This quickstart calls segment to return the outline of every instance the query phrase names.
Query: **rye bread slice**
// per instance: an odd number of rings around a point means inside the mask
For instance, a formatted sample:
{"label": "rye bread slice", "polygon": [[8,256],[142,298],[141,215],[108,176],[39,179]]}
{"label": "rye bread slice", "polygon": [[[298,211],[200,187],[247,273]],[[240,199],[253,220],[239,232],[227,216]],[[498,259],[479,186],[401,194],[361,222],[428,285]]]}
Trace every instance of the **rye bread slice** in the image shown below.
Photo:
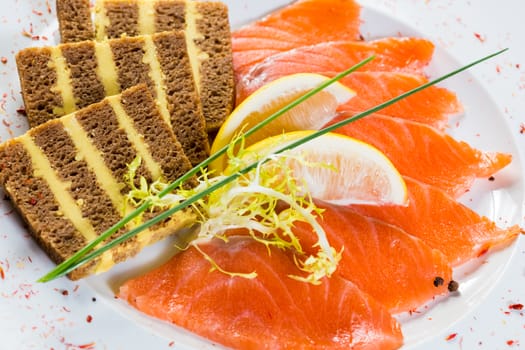
{"label": "rye bread slice", "polygon": [[[139,155],[143,161],[137,172],[151,182],[160,176],[165,181],[173,181],[189,170],[191,166],[173,132],[161,116],[147,86],[139,85],[68,115],[49,121],[30,130],[25,134],[0,145],[0,183],[13,204],[27,224],[30,232],[52,260],[59,264],[123,217],[131,208],[124,205],[124,194],[130,190],[123,179],[128,165]],[[183,211],[111,250],[92,262],[74,271],[68,276],[73,280],[106,270],[116,263],[123,261],[139,252],[144,246],[170,235],[195,222],[195,215],[189,211]],[[112,236],[117,237],[141,222],[136,221],[129,224]],[[144,221],[157,212],[147,213],[140,221]]]}
{"label": "rye bread slice", "polygon": [[51,119],[62,116],[101,100],[106,96],[111,96],[140,83],[145,83],[156,98],[162,115],[171,125],[184,150],[192,164],[197,164],[208,156],[209,146],[204,119],[199,98],[195,88],[183,31],[172,31],[134,37],[124,37],[103,42],[87,41],[64,44],[52,47],[36,47],[23,49],[16,55],[16,59],[25,107],[30,126],[34,127]]}
{"label": "rye bread slice", "polygon": [[60,39],[62,43],[77,42],[87,40],[92,40],[94,37],[94,25],[91,16],[90,4],[89,0],[56,0],[56,8],[59,27]]}
{"label": "rye bread slice", "polygon": [[126,1],[112,0],[97,1],[95,14],[96,34],[97,41],[107,38],[117,38],[123,35],[133,36],[173,30],[184,30],[194,77],[201,102],[207,130],[212,133],[221,126],[225,118],[231,113],[234,103],[234,85],[231,34],[227,7],[224,3],[216,1],[207,1],[203,2],[180,0],[130,0]]}

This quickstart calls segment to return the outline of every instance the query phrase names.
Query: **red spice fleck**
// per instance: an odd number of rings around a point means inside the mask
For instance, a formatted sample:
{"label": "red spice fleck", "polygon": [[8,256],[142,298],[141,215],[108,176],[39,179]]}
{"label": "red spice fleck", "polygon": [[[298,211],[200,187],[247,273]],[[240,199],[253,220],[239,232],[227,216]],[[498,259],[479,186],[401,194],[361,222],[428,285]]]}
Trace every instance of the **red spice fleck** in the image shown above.
{"label": "red spice fleck", "polygon": [[514,310],[522,310],[524,306],[520,303],[515,303],[517,304],[513,304],[509,305],[509,309]]}
{"label": "red spice fleck", "polygon": [[518,63],[514,65],[516,66],[515,67],[518,69],[520,69],[520,64]]}
{"label": "red spice fleck", "polygon": [[50,6],[49,0],[46,0],[46,5],[48,14],[49,13],[53,12],[52,11],[51,4]]}
{"label": "red spice fleck", "polygon": [[34,206],[35,205],[37,204],[37,199],[33,197],[31,197],[28,202],[29,204]]}
{"label": "red spice fleck", "polygon": [[68,290],[62,290],[61,293],[63,296],[68,296],[69,294]]}
{"label": "red spice fleck", "polygon": [[33,34],[33,24],[31,23],[29,23],[29,28],[28,30],[24,29],[22,31],[22,35],[25,36],[29,38],[31,38]]}
{"label": "red spice fleck", "polygon": [[90,315],[89,314],[86,318],[86,321],[89,323],[91,323],[93,319],[94,318]]}
{"label": "red spice fleck", "polygon": [[510,346],[514,345],[515,341],[513,340],[507,340],[506,343],[509,347]]}
{"label": "red spice fleck", "polygon": [[26,111],[24,107],[21,107],[19,108],[15,111],[19,114],[24,115],[22,116],[27,116],[27,115]]}
{"label": "red spice fleck", "polygon": [[476,32],[475,31],[474,35],[480,42],[484,42],[485,41],[485,37],[480,34]]}
{"label": "red spice fleck", "polygon": [[0,63],[6,64],[8,61],[7,57],[3,56],[4,57],[1,57],[0,61],[2,62]]}
{"label": "red spice fleck", "polygon": [[499,73],[501,72],[501,67],[498,65],[496,65],[496,72]]}
{"label": "red spice fleck", "polygon": [[70,311],[71,313],[71,310],[65,306],[62,307],[62,308],[64,311],[69,313]]}
{"label": "red spice fleck", "polygon": [[481,257],[482,256],[488,252],[488,248],[486,247],[485,246],[482,250],[481,249],[477,255],[477,257]]}
{"label": "red spice fleck", "polygon": [[32,10],[33,14],[34,14],[38,16],[42,16],[43,15],[42,11],[39,11],[35,9]]}
{"label": "red spice fleck", "polygon": [[173,342],[172,340],[168,345],[169,347],[173,347],[175,344],[174,340]]}
{"label": "red spice fleck", "polygon": [[445,339],[446,341],[450,341],[456,338],[457,337],[457,333],[452,333],[448,335]]}
{"label": "red spice fleck", "polygon": [[90,343],[79,345],[78,346],[79,349],[95,349],[96,342],[92,342]]}
{"label": "red spice fleck", "polygon": [[520,126],[520,133],[523,134],[525,133],[525,123],[521,123]]}
{"label": "red spice fleck", "polygon": [[21,34],[26,37],[30,38],[33,40],[39,40],[41,36],[32,34],[34,33],[33,24],[31,23],[29,24],[29,28],[28,30],[24,29],[22,30]]}
{"label": "red spice fleck", "polygon": [[410,316],[412,316],[414,314],[419,314],[422,312],[416,309],[412,309],[408,311]]}
{"label": "red spice fleck", "polygon": [[81,286],[77,285],[76,285],[73,290],[73,292],[76,292],[79,288]]}
{"label": "red spice fleck", "polygon": [[3,269],[1,265],[0,268],[0,276],[3,281],[5,278],[5,274]]}

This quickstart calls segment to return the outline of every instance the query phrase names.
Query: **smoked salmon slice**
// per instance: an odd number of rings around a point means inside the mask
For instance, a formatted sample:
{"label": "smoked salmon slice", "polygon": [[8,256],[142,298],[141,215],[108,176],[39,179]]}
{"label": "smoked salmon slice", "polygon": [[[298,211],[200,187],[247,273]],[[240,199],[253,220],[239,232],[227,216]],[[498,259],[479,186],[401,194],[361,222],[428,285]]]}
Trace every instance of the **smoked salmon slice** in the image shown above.
{"label": "smoked salmon slice", "polygon": [[271,81],[288,74],[301,73],[315,73],[327,76],[333,76],[374,55],[374,59],[360,69],[366,71],[397,71],[422,74],[425,67],[430,63],[434,50],[434,45],[429,41],[422,38],[386,38],[367,42],[347,41],[331,41],[300,47],[281,53],[270,56],[252,67],[245,75],[241,73],[246,81],[254,77],[264,76],[265,81]]}
{"label": "smoked salmon slice", "polygon": [[[447,257],[437,250],[430,247],[420,239],[410,235],[398,228],[375,219],[365,217],[354,212],[352,208],[320,204],[323,211],[320,223],[325,230],[330,244],[338,251],[342,251],[342,258],[336,270],[337,275],[349,280],[388,308],[390,312],[395,313],[414,310],[432,300],[437,296],[448,294],[448,285],[452,280],[452,270],[448,263]],[[316,241],[310,226],[303,223],[297,223],[294,231],[304,244],[304,246],[311,247]]]}
{"label": "smoked salmon slice", "polygon": [[253,65],[269,56],[298,47],[322,42],[338,40],[360,40],[360,7],[354,0],[301,0],[277,10],[263,18],[233,31],[232,36],[232,45],[234,70],[238,74],[245,72]]}
{"label": "smoked salmon slice", "polygon": [[273,249],[269,252],[265,246],[248,237],[230,237],[229,243],[215,240],[200,247],[219,267],[229,272],[242,273],[257,272],[257,278],[232,277],[216,270],[210,271],[212,265],[193,247],[175,256],[164,265],[140,277],[128,281],[121,287],[119,296],[144,313],[174,323],[202,336],[229,347],[241,349],[395,349],[402,345],[402,336],[399,325],[384,307],[349,281],[336,277],[325,279],[319,286],[291,279],[289,274],[297,275],[298,270],[288,255],[281,250]]}
{"label": "smoked salmon slice", "polygon": [[498,228],[495,223],[485,217],[479,215],[475,212],[444,193],[441,189],[405,177],[409,198],[409,203],[408,207],[396,206],[384,206],[378,207],[362,205],[352,205],[352,209],[361,214],[381,220],[401,228],[411,235],[418,237],[432,247],[439,250],[446,255],[452,266],[456,266],[483,255],[492,247],[509,244],[520,234],[520,229],[517,225],[506,229]]}
{"label": "smoked salmon slice", "polygon": [[[362,140],[374,146],[383,152],[392,162],[401,174],[431,185],[438,187],[454,198],[459,197],[469,190],[475,178],[489,177],[509,164],[513,158],[509,154],[494,152],[484,152],[474,148],[465,142],[459,141],[444,133],[427,125],[403,119],[374,114],[353,122],[335,130],[335,132]],[[356,113],[341,113],[332,123],[350,117]]]}
{"label": "smoked salmon slice", "polygon": [[[368,109],[428,82],[426,77],[406,73],[384,72],[357,72],[343,79],[343,83],[356,91],[357,95],[341,108],[362,111]],[[430,125],[439,129],[444,129],[450,117],[459,115],[463,112],[463,108],[455,93],[447,89],[436,86],[431,86],[382,110],[381,113]]]}
{"label": "smoked salmon slice", "polygon": [[[340,110],[363,111],[376,106],[402,94],[429,81],[423,76],[398,72],[366,72],[354,72],[342,79],[341,83],[355,91],[356,95],[345,104],[340,106]],[[450,117],[463,113],[463,107],[454,93],[444,88],[436,86],[431,86],[382,110],[382,114],[410,120],[426,124],[441,129],[445,128]],[[239,103],[257,89],[270,82],[264,72],[258,72],[257,76],[243,78],[237,85]],[[278,75],[271,78],[278,79]]]}

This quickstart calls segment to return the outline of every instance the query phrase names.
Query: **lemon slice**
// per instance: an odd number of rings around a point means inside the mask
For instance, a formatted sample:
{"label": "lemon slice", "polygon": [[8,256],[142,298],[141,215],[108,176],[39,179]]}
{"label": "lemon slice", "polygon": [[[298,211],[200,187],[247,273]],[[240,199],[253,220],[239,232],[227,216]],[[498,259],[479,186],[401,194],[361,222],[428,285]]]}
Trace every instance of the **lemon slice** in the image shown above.
{"label": "lemon slice", "polygon": [[[333,133],[327,133],[285,152],[290,155],[296,155],[301,157],[287,157],[286,165],[292,170],[294,178],[302,181],[313,198],[340,205],[347,205],[361,203],[378,205],[391,204],[404,205],[408,201],[406,184],[398,171],[388,158],[376,148],[366,143],[346,136]],[[245,154],[251,159],[243,158],[250,162],[261,159],[306,136],[310,135],[315,131],[297,131],[267,138],[247,148]],[[231,173],[231,168],[226,168],[225,174]]]}
{"label": "lemon slice", "polygon": [[[319,74],[299,73],[280,78],[260,88],[238,106],[225,121],[219,130],[210,150],[212,154],[229,144],[233,137],[242,130],[248,130],[269,116],[327,80],[328,78]],[[354,96],[355,92],[337,81],[292,109],[247,138],[244,143],[247,146],[268,137],[291,131],[302,130],[318,130],[331,120],[335,116],[337,107],[346,102]],[[210,169],[220,172],[226,167],[226,156],[217,159],[210,165]]]}

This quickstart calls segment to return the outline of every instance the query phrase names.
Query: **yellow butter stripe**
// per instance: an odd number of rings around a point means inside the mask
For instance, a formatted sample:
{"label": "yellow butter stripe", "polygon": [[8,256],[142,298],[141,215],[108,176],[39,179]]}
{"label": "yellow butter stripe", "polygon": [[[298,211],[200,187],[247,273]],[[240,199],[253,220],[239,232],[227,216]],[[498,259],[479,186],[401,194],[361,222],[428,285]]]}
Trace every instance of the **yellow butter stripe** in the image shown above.
{"label": "yellow butter stripe", "polygon": [[147,34],[153,34],[156,32],[155,23],[155,6],[157,2],[152,0],[137,0],[138,6],[138,29],[139,29],[138,33],[142,35]]}
{"label": "yellow butter stripe", "polygon": [[89,242],[96,238],[97,235],[90,221],[82,215],[82,211],[68,190],[71,185],[61,180],[58,176],[45,155],[27,133],[19,138],[24,147],[29,154],[31,158],[34,171],[34,176],[39,177],[45,180],[53,193],[62,213],[69,219],[74,226],[85,238]]}
{"label": "yellow butter stripe", "polygon": [[50,66],[55,69],[57,77],[56,85],[51,88],[51,92],[60,93],[63,103],[62,107],[55,107],[55,113],[62,115],[68,114],[73,112],[77,109],[70,77],[70,71],[67,65],[65,58],[62,54],[60,46],[50,47],[51,53],[51,59]]}
{"label": "yellow butter stripe", "polygon": [[112,172],[106,165],[100,151],[95,146],[89,138],[84,130],[75,117],[71,115],[61,119],[62,122],[67,133],[68,133],[76,148],[77,156],[85,161],[96,176],[99,184],[109,197],[115,209],[120,212],[124,206],[124,199],[120,191],[124,187],[124,183],[118,183],[113,176]]}
{"label": "yellow butter stripe", "polygon": [[110,21],[105,8],[105,0],[96,0],[95,7],[95,28],[96,34],[95,36],[97,41],[107,40],[107,34],[106,30],[110,25]]}
{"label": "yellow butter stripe", "polygon": [[151,36],[146,35],[142,37],[144,41],[144,52],[143,62],[149,65],[150,68],[149,75],[154,84],[156,99],[160,112],[162,116],[168,125],[171,125],[171,121],[170,114],[168,108],[167,96],[165,92],[164,85],[165,78],[162,72],[161,66],[159,61],[157,57],[157,52],[156,47]]}
{"label": "yellow butter stripe", "polygon": [[205,38],[198,30],[197,25],[197,20],[201,19],[202,17],[198,10],[196,1],[186,1],[185,23],[186,21],[185,35],[187,50],[194,79],[197,92],[200,94],[201,90],[201,82],[202,80],[200,68],[204,60],[208,59],[209,55],[203,51],[196,45],[196,41]]}
{"label": "yellow butter stripe", "polygon": [[116,95],[107,98],[107,99],[115,113],[120,126],[126,133],[130,142],[132,143],[138,155],[140,156],[146,167],[154,179],[160,178],[162,174],[162,170],[160,166],[153,158],[149,149],[149,146],[145,143],[143,135],[139,134],[135,128],[132,120],[125,111],[121,104],[120,95]]}
{"label": "yellow butter stripe", "polygon": [[112,51],[108,41],[103,41],[95,44],[95,52],[97,63],[97,74],[99,81],[101,81],[104,87],[106,96],[116,95],[116,94],[120,93],[120,85],[118,82],[118,77],[117,68],[114,59]]}
{"label": "yellow butter stripe", "polygon": [[100,255],[100,260],[95,269],[95,274],[101,273],[106,271],[110,269],[111,267],[115,265],[115,262],[113,258],[112,250],[108,250]]}

